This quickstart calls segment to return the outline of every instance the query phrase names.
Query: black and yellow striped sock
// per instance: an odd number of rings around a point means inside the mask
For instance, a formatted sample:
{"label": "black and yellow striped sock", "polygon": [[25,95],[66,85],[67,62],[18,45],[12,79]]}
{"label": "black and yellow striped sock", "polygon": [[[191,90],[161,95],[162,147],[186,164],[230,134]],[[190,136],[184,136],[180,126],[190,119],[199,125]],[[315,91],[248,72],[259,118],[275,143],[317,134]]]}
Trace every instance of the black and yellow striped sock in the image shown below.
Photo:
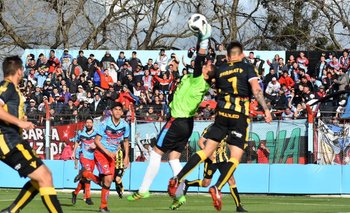
{"label": "black and yellow striped sock", "polygon": [[189,160],[182,169],[177,176],[177,177],[180,183],[182,181],[184,177],[188,175],[193,169],[207,158],[203,150],[199,150],[201,151],[196,152]]}
{"label": "black and yellow striped sock", "polygon": [[230,158],[228,162],[226,163],[221,172],[221,174],[216,184],[214,185],[219,189],[217,190],[221,190],[222,188],[226,183],[232,175],[235,170],[238,166],[239,162],[238,160],[234,158]]}
{"label": "black and yellow striped sock", "polygon": [[24,208],[39,192],[39,187],[36,181],[28,181],[23,187],[19,194],[13,203],[11,204],[10,209],[11,212],[16,212]]}
{"label": "black and yellow striped sock", "polygon": [[195,180],[186,182],[186,185],[190,187],[197,187],[195,186],[199,187],[202,187],[202,180],[200,179]]}
{"label": "black and yellow striped sock", "polygon": [[39,189],[40,194],[43,202],[50,213],[63,213],[60,203],[59,203],[55,189],[52,187],[43,187]]}
{"label": "black and yellow striped sock", "polygon": [[235,186],[230,186],[230,192],[233,199],[237,208],[238,207],[241,205],[241,202],[239,194],[236,186],[234,185]]}

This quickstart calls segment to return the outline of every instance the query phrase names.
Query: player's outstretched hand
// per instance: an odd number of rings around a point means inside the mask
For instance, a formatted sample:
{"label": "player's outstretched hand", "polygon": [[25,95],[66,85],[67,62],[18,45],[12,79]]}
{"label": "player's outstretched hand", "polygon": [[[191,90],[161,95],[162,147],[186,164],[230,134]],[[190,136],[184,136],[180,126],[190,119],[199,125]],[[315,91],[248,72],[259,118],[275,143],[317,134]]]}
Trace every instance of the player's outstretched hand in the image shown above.
{"label": "player's outstretched hand", "polygon": [[19,127],[22,129],[31,130],[29,129],[34,129],[35,127],[35,126],[32,122],[22,121],[18,124],[18,128]]}
{"label": "player's outstretched hand", "polygon": [[266,110],[265,113],[265,122],[267,123],[271,123],[272,119],[272,116],[270,111],[268,110]]}
{"label": "player's outstretched hand", "polygon": [[199,31],[199,35],[200,41],[203,41],[209,39],[211,37],[212,31],[211,25],[208,23],[206,23]]}

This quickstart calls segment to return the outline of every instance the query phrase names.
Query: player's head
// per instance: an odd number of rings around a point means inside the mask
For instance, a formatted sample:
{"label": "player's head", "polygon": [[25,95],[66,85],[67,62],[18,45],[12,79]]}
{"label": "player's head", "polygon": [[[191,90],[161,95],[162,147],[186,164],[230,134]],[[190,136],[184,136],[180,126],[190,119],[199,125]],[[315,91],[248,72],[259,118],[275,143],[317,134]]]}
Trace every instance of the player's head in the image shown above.
{"label": "player's head", "polygon": [[85,125],[86,128],[89,132],[93,127],[93,118],[92,117],[88,117],[86,120]]}
{"label": "player's head", "polygon": [[111,109],[113,118],[116,119],[120,119],[123,114],[123,105],[119,102],[114,102]]}
{"label": "player's head", "polygon": [[236,41],[233,41],[229,43],[226,48],[227,49],[227,53],[228,61],[238,61],[242,60],[244,56],[243,53],[243,46],[240,42]]}
{"label": "player's head", "polygon": [[17,56],[13,56],[7,57],[5,58],[2,65],[3,69],[4,78],[9,77],[14,77],[14,80],[17,80],[17,83],[21,83],[20,82],[23,77],[23,72],[24,70],[23,63],[19,56],[15,55]]}
{"label": "player's head", "polygon": [[211,81],[215,76],[215,66],[212,62],[211,60],[207,60],[203,66],[202,67],[202,73],[204,77],[205,80],[210,83]]}

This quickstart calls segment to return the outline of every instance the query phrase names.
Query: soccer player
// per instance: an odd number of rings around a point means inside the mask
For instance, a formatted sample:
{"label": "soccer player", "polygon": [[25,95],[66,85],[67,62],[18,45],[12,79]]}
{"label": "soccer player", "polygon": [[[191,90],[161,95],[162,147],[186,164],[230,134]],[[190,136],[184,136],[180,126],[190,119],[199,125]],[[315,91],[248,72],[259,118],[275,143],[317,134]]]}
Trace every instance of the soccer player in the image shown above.
{"label": "soccer player", "polygon": [[[96,147],[95,142],[96,133],[93,127],[93,118],[86,118],[85,126],[83,130],[78,132],[75,142],[72,158],[75,159],[76,151],[81,144],[81,151],[79,156],[79,160],[82,167],[82,171],[86,170],[87,171],[93,172],[95,167],[94,152]],[[72,193],[72,203],[75,204],[77,196],[80,190],[84,188],[85,192],[85,198],[86,198],[85,202],[89,205],[93,205],[93,201],[91,199],[91,192],[90,181],[83,177],[79,182],[77,188]]]}
{"label": "soccer player", "polygon": [[[227,135],[220,143],[213,155],[208,158],[204,161],[204,170],[203,179],[199,179],[191,181],[185,180],[185,187],[184,194],[186,194],[188,188],[193,186],[200,187],[206,187],[210,185],[212,178],[214,174],[217,170],[221,171],[229,159],[227,155],[227,147],[226,145]],[[237,189],[235,180],[232,175],[228,181],[230,188],[230,192],[236,206],[236,212],[247,212],[241,205],[240,197]],[[206,134],[208,130],[213,124],[211,124],[204,130],[201,137],[198,142],[198,144],[201,149],[205,148],[206,139],[207,135]],[[175,199],[170,208],[173,210],[177,209],[184,203]]]}
{"label": "soccer player", "polygon": [[24,110],[24,99],[19,89],[19,84],[22,80],[24,69],[22,60],[17,56],[11,56],[4,59],[2,66],[4,78],[4,81],[0,82],[0,159],[6,164],[17,171],[21,177],[29,177],[30,179],[23,187],[18,196],[12,204],[0,212],[5,213],[10,213],[19,212],[39,193],[40,193],[42,200],[49,212],[62,213],[62,210],[53,185],[52,176],[50,170],[44,164],[41,159],[36,156],[29,144],[23,140],[22,135],[23,129],[29,130],[35,127],[31,122],[26,121]]}
{"label": "soccer player", "polygon": [[177,188],[182,189],[178,184],[183,182],[184,177],[195,167],[200,163],[213,154],[217,147],[220,141],[224,139],[228,134],[227,142],[230,153],[230,158],[221,171],[221,174],[216,184],[208,189],[213,199],[213,205],[220,212],[222,205],[222,199],[221,190],[236,169],[244,152],[243,148],[248,139],[249,111],[250,98],[252,94],[263,108],[265,116],[265,121],[269,123],[272,119],[271,114],[265,102],[262,89],[260,88],[258,80],[258,72],[254,67],[242,61],[243,57],[243,46],[238,42],[230,42],[227,47],[227,59],[229,60],[219,67],[215,72],[216,86],[218,90],[217,104],[217,111],[214,124],[207,133],[207,141],[204,150],[199,151],[191,157],[179,174],[173,178],[169,180],[168,191],[170,196],[175,196]]}
{"label": "soccer player", "polygon": [[123,198],[124,189],[122,181],[122,179],[124,172],[124,157],[123,150],[121,146],[119,146],[116,156],[116,160],[114,176],[113,180],[114,180],[117,193],[118,193],[119,198]]}
{"label": "soccer player", "polygon": [[162,129],[158,137],[156,145],[150,155],[150,160],[142,183],[138,191],[128,197],[128,200],[132,201],[150,197],[149,189],[153,181],[159,170],[162,156],[164,153],[169,152],[169,163],[175,176],[180,171],[182,167],[179,160],[181,153],[184,149],[192,133],[194,121],[193,118],[198,108],[209,88],[211,80],[214,76],[214,67],[209,60],[206,64],[205,62],[206,55],[209,42],[209,38],[211,35],[211,26],[208,24],[205,25],[205,32],[200,32],[198,41],[199,45],[197,49],[198,53],[195,62],[195,70],[193,74],[185,75],[182,79],[174,94],[173,99],[170,103],[170,117]]}
{"label": "soccer player", "polygon": [[112,182],[114,177],[116,158],[117,150],[122,142],[124,146],[125,155],[124,160],[124,166],[126,169],[129,165],[129,139],[130,129],[129,125],[125,120],[121,118],[123,114],[123,105],[119,102],[114,102],[111,109],[112,115],[104,120],[96,129],[97,135],[95,139],[96,148],[95,153],[95,162],[99,171],[100,177],[95,176],[91,171],[83,171],[83,177],[92,180],[96,183],[102,186],[101,195],[101,202],[99,212],[109,212],[108,205],[108,199],[110,188]]}

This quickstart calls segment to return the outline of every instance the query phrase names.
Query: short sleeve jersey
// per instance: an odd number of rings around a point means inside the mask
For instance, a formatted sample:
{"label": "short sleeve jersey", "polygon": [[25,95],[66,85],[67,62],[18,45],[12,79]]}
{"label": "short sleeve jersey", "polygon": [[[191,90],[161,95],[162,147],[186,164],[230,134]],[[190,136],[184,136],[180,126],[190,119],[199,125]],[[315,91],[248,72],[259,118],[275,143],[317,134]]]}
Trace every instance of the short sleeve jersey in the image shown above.
{"label": "short sleeve jersey", "polygon": [[120,119],[120,121],[118,124],[114,124],[113,120],[112,122],[112,117],[110,116],[101,123],[96,130],[97,134],[101,136],[101,142],[104,147],[109,151],[116,153],[117,150],[119,145],[124,141],[122,140],[129,138],[130,133],[130,129],[129,125],[124,119]]}
{"label": "short sleeve jersey", "polygon": [[92,149],[91,146],[92,145],[95,143],[95,138],[97,134],[95,130],[90,134],[88,134],[86,128],[82,129],[84,130],[78,132],[77,143],[81,142],[81,152],[83,157],[87,159],[92,160],[94,159],[94,150],[96,149]]}
{"label": "short sleeve jersey", "polygon": [[249,115],[249,104],[252,93],[251,87],[249,81],[253,79],[258,79],[258,72],[256,68],[249,64],[240,61],[238,62],[227,62],[220,66],[216,71],[216,86],[218,90],[218,95],[217,99],[218,105],[218,109],[226,109],[230,110],[247,115]]}

